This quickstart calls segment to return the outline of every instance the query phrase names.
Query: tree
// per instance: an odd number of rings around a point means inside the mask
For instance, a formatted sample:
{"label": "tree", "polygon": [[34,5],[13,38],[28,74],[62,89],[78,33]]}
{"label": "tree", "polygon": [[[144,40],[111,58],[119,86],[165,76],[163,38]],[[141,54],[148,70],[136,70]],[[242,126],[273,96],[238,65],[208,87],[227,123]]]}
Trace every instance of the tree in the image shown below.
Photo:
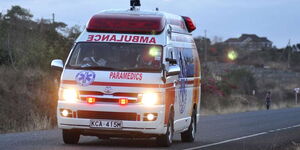
{"label": "tree", "polygon": [[11,6],[13,7],[9,10],[8,10],[6,15],[4,16],[6,17],[10,17],[12,19],[29,20],[32,20],[30,19],[34,16],[29,12],[29,10],[22,8],[19,6]]}
{"label": "tree", "polygon": [[251,95],[253,90],[256,90],[256,80],[254,77],[253,73],[247,70],[243,69],[236,69],[238,70],[233,70],[224,75],[223,78],[225,82],[230,85],[234,85],[236,88],[236,92],[245,94],[250,95]]}
{"label": "tree", "polygon": [[208,53],[204,52],[207,51],[211,44],[211,42],[209,38],[202,37],[198,37],[194,39],[195,43],[196,44],[199,56],[203,61],[204,59],[204,55]]}
{"label": "tree", "polygon": [[70,28],[66,31],[68,36],[68,39],[72,41],[75,41],[77,37],[81,34],[82,30],[81,32],[80,26],[76,25]]}
{"label": "tree", "polygon": [[218,36],[214,36],[212,40],[213,45],[214,44],[218,43],[222,43],[223,42],[223,38]]}
{"label": "tree", "polygon": [[64,33],[67,28],[66,24],[62,22],[54,22],[47,19],[43,19],[36,21],[31,20],[33,16],[27,9],[22,8],[19,6],[14,6],[1,18],[0,27],[0,48],[0,64],[9,65],[16,69],[21,68],[33,68],[37,67],[42,68],[48,68],[51,60],[57,58],[66,59],[68,53],[77,35],[79,35],[79,27],[71,27],[70,32]]}

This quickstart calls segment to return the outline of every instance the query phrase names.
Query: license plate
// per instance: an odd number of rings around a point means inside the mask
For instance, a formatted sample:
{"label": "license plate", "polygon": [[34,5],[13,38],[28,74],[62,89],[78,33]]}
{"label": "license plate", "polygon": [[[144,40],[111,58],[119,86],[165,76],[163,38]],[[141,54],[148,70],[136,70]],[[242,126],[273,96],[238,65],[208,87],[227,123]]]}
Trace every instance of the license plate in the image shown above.
{"label": "license plate", "polygon": [[90,120],[90,127],[93,128],[109,128],[118,129],[122,128],[122,121],[112,120]]}

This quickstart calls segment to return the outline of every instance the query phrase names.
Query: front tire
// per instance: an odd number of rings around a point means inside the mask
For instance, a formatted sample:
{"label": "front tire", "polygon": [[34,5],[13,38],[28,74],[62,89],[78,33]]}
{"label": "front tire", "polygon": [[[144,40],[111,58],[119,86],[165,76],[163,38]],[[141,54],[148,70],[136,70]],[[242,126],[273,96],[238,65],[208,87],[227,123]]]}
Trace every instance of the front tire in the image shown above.
{"label": "front tire", "polygon": [[77,131],[71,130],[67,130],[63,129],[62,132],[63,136],[63,140],[65,144],[78,144],[80,137],[80,133]]}
{"label": "front tire", "polygon": [[157,139],[157,144],[160,146],[164,147],[168,147],[172,145],[173,138],[174,134],[174,126],[173,115],[170,115],[170,117],[168,123],[167,130],[166,134],[162,135],[158,137],[157,137],[156,141]]}
{"label": "front tire", "polygon": [[197,123],[196,122],[196,114],[194,110],[193,113],[191,117],[191,122],[189,127],[188,130],[182,133],[181,134],[181,138],[182,142],[194,142],[195,138]]}

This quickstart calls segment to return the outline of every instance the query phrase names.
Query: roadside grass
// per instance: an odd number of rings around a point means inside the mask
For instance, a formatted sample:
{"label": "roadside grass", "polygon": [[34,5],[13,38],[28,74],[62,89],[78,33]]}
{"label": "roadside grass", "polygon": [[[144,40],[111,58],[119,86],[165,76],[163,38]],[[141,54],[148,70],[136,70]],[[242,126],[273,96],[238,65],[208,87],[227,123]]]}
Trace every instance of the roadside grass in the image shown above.
{"label": "roadside grass", "polygon": [[300,150],[300,144],[293,141],[292,140],[289,144],[280,146],[273,149],[276,150]]}
{"label": "roadside grass", "polygon": [[[202,108],[201,111],[201,115],[218,115],[227,114],[243,112],[256,111],[262,110],[266,110],[265,106],[251,106],[235,105],[235,106],[223,108],[219,107],[216,109],[211,110],[211,109]],[[270,109],[273,110],[279,109],[288,108],[300,107],[300,105],[294,105],[290,103],[286,103],[282,102],[278,104],[272,104]]]}
{"label": "roadside grass", "polygon": [[[260,101],[255,97],[236,94],[229,97],[224,98],[220,97],[211,97],[207,98],[205,102],[201,104],[201,115],[217,115],[234,113],[245,112],[253,111],[266,110],[266,108],[264,104],[264,100]],[[287,100],[289,101],[276,101],[271,104],[271,108],[269,109],[273,110],[287,108],[300,107],[300,105],[295,105],[295,103],[291,100]]]}
{"label": "roadside grass", "polygon": [[23,125],[19,126],[19,122],[16,120],[10,120],[12,121],[8,122],[7,121],[8,125],[4,126],[5,130],[1,130],[0,134],[1,133],[7,133],[24,132],[38,130],[44,130],[51,129],[55,127],[52,122],[50,118],[46,116],[38,115],[37,113],[31,112],[29,116],[27,116],[31,118],[31,119],[30,123],[27,123]]}
{"label": "roadside grass", "polygon": [[11,68],[3,66],[0,66],[0,121],[0,133],[22,132],[36,130],[49,129],[55,127],[56,123],[56,116],[57,90],[57,86],[55,82],[53,82],[53,76],[49,73],[43,71],[39,69],[29,69],[23,70],[21,69],[16,71]]}

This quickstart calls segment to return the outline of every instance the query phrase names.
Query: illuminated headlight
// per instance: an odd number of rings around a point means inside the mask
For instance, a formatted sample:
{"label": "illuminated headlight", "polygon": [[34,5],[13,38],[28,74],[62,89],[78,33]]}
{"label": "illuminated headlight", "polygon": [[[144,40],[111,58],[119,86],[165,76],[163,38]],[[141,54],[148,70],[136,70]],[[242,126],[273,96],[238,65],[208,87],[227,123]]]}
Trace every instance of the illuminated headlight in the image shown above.
{"label": "illuminated headlight", "polygon": [[79,98],[79,95],[77,90],[70,88],[66,89],[62,88],[60,90],[60,94],[59,99],[62,100],[73,103],[77,102]]}
{"label": "illuminated headlight", "polygon": [[154,117],[154,115],[150,113],[151,114],[147,114],[147,119],[150,121],[154,120],[155,115]]}
{"label": "illuminated headlight", "polygon": [[61,112],[62,116],[67,117],[69,115],[69,111],[68,110],[64,110]]}
{"label": "illuminated headlight", "polygon": [[162,94],[160,93],[145,93],[143,94],[139,94],[139,99],[142,104],[150,106],[152,105],[156,105],[163,104],[162,98]]}
{"label": "illuminated headlight", "polygon": [[60,113],[62,117],[72,117],[72,110],[68,109],[60,109]]}

